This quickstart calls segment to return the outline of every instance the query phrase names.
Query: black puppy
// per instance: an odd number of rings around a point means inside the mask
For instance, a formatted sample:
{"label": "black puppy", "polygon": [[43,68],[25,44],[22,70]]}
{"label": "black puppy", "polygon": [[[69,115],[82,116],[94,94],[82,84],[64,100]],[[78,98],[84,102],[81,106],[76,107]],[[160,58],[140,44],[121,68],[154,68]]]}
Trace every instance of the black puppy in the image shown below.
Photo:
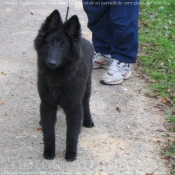
{"label": "black puppy", "polygon": [[81,37],[81,27],[77,16],[75,15],[63,24],[58,10],[54,10],[46,19],[42,25],[34,42],[38,58],[38,90],[41,101],[40,108],[41,123],[43,132],[44,142],[44,157],[49,160],[55,158],[55,131],[54,127],[56,119],[57,105],[63,108],[66,115],[67,129],[66,150],[65,159],[68,161],[72,161],[76,159],[77,149],[78,137],[82,123],[86,127],[90,128],[94,126],[91,116],[89,106],[89,100],[91,92],[91,79],[93,50],[93,46],[85,39]]}

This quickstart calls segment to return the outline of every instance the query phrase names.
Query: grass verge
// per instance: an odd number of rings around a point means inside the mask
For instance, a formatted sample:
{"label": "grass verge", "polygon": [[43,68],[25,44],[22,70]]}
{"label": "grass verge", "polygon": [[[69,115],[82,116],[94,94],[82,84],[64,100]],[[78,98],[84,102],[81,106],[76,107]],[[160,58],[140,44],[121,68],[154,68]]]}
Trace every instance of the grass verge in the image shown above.
{"label": "grass verge", "polygon": [[[175,135],[173,134],[174,137],[173,140],[169,141],[169,142],[164,150],[164,154],[170,161],[172,165],[172,170],[171,174],[174,175],[175,175]],[[169,130],[173,133],[175,133],[175,108],[173,109],[172,109],[168,112],[167,113],[167,117],[168,115],[167,120],[169,121],[170,125]]]}
{"label": "grass verge", "polygon": [[[141,70],[142,70],[144,74],[148,75],[152,80],[150,84],[155,94],[160,95],[165,103],[170,102],[171,111],[168,115],[167,119],[171,124],[170,131],[175,132],[175,88],[175,9],[175,0],[169,0],[166,1],[162,0],[155,0],[153,1],[141,0],[140,5],[140,18],[139,23],[140,31],[139,29],[141,54],[139,60],[142,66]],[[172,174],[175,175],[175,140],[170,142],[168,147],[165,151],[165,155],[171,157],[173,161],[172,162]]]}
{"label": "grass verge", "polygon": [[144,54],[140,58],[141,63],[142,61],[143,66],[142,70],[151,77],[155,81],[151,85],[155,91],[159,93],[162,97],[166,97],[174,99],[175,95],[175,9],[175,2],[168,1],[164,2],[163,0],[156,0],[152,3],[148,2],[149,1],[142,0],[140,8],[140,46]]}

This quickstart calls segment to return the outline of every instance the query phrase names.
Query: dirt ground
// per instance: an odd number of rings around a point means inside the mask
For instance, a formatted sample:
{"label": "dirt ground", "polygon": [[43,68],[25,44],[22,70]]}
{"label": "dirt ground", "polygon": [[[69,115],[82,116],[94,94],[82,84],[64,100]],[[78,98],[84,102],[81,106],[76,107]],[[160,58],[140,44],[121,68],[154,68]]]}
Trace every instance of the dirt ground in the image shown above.
{"label": "dirt ground", "polygon": [[[167,175],[169,171],[160,155],[161,145],[164,141],[164,133],[159,131],[164,130],[165,115],[159,109],[154,107],[160,101],[144,96],[150,90],[144,80],[137,77],[137,67],[133,64],[132,76],[129,80],[125,81],[120,85],[113,86],[103,85],[99,83],[101,77],[105,70],[103,69],[93,70],[92,77],[92,93],[90,105],[95,127],[91,129],[83,128],[79,140],[77,160],[71,163],[66,162],[64,158],[65,148],[66,123],[64,113],[60,110],[58,113],[58,118],[56,126],[56,156],[54,160],[50,161],[43,159],[42,153],[43,151],[42,132],[37,130],[39,119],[39,104],[40,102],[36,86],[36,74],[37,70],[36,65],[36,54],[33,47],[33,41],[42,22],[48,14],[57,8],[61,13],[64,20],[66,12],[66,2],[48,0],[39,1],[29,0],[31,1],[23,0],[19,1],[15,0],[8,1],[0,0],[0,41],[1,45],[0,52],[0,175],[15,174],[33,175],[38,174],[49,175],[53,174],[66,175],[145,175],[148,173],[156,175]],[[91,35],[86,26],[87,22],[86,14],[83,12],[81,1],[75,0],[71,5],[69,16],[76,14],[79,16],[84,36],[90,39]]]}

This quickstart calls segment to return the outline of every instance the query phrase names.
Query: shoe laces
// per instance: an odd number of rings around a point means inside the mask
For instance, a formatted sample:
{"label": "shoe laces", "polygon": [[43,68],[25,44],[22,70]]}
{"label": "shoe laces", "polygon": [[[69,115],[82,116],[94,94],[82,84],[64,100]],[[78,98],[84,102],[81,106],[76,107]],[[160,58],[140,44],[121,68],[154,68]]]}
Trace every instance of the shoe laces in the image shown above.
{"label": "shoe laces", "polygon": [[108,69],[108,73],[111,74],[111,75],[116,73],[119,72],[119,73],[122,72],[123,68],[125,67],[129,68],[129,64],[127,63],[121,62],[115,59],[114,59]]}
{"label": "shoe laces", "polygon": [[97,61],[97,57],[102,54],[94,52],[93,62],[94,60],[94,62]]}
{"label": "shoe laces", "polygon": [[99,53],[94,52],[94,57],[93,58],[94,62],[98,61],[98,56],[99,56],[103,57],[107,59],[112,59],[108,56],[110,55],[107,55]]}
{"label": "shoe laces", "polygon": [[114,59],[108,69],[108,73],[112,75],[113,74],[117,72],[121,72],[121,69],[119,65],[119,61]]}

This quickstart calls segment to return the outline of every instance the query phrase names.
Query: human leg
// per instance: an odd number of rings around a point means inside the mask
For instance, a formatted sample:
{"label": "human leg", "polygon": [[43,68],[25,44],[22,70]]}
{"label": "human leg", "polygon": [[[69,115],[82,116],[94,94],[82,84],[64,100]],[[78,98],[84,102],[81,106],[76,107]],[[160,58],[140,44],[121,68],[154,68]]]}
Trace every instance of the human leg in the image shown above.
{"label": "human leg", "polygon": [[[111,44],[113,35],[112,34],[112,24],[110,20],[110,6],[108,5],[103,5],[105,6],[99,5],[94,5],[100,1],[94,0],[83,0],[83,6],[88,18],[88,28],[91,30],[92,34],[92,39],[95,50],[97,53],[106,54],[111,54]],[[86,4],[92,2],[94,3],[92,5]],[[99,2],[104,1],[106,0],[102,0]]]}
{"label": "human leg", "polygon": [[132,1],[130,5],[126,5],[126,0],[122,0],[124,1],[120,1],[124,5],[114,5],[110,6],[110,18],[112,22],[113,26],[113,38],[111,44],[111,56],[121,62],[130,63],[135,63],[137,55],[138,49],[138,21],[139,11],[139,7],[138,5],[134,5],[134,1]]}
{"label": "human leg", "polygon": [[111,55],[114,59],[107,71],[102,77],[102,81],[100,82],[107,84],[119,84],[123,82],[123,79],[127,79],[131,76],[130,65],[129,63],[135,63],[136,61],[137,54],[138,50],[138,25],[139,7],[138,5],[134,5],[134,0],[131,5],[126,5],[126,1],[120,1],[124,5],[115,5],[111,6],[110,18],[113,24],[114,37],[111,43]]}

